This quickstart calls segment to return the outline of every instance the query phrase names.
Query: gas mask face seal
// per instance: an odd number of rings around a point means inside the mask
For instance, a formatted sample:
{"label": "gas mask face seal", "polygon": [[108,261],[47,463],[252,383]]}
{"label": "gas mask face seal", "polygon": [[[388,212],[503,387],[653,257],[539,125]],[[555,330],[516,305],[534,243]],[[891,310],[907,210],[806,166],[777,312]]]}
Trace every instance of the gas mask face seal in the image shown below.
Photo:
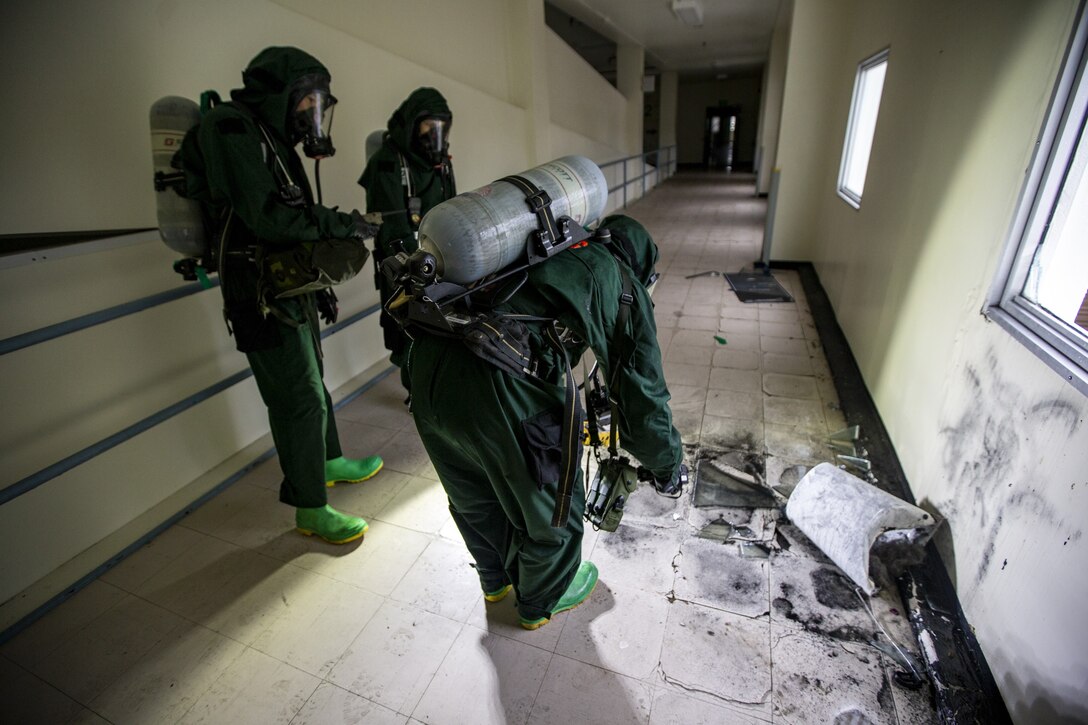
{"label": "gas mask face seal", "polygon": [[315,85],[302,86],[292,94],[291,110],[288,120],[288,131],[294,143],[302,142],[304,155],[311,158],[320,159],[334,155],[335,151],[331,138],[331,127],[334,107],[338,100],[328,91],[327,82],[324,86]]}

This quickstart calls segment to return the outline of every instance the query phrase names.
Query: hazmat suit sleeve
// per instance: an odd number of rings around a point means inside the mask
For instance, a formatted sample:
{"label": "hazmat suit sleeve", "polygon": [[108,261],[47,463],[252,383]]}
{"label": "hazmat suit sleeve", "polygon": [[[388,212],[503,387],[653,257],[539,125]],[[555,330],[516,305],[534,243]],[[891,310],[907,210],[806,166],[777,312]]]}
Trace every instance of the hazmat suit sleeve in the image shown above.
{"label": "hazmat suit sleeve", "polygon": [[405,194],[400,175],[399,161],[385,147],[373,155],[358,183],[366,189],[367,195],[366,204],[367,212],[380,212],[384,214],[382,224],[375,239],[378,256],[384,258],[394,253],[390,243],[398,239],[406,240],[406,249],[411,251],[415,248],[411,243],[413,232],[408,222],[407,217]]}
{"label": "hazmat suit sleeve", "polygon": [[[601,367],[610,397],[618,407],[619,443],[658,479],[670,480],[682,460],[681,436],[673,425],[669,405],[670,395],[665,382],[651,300],[645,288],[608,252],[591,244],[588,248],[563,253],[581,261],[589,274],[578,274],[578,268],[546,264],[539,267],[556,274],[546,292],[552,306],[562,310],[558,318],[560,322],[580,336],[593,351]],[[614,334],[620,306],[622,279],[621,274],[630,279],[633,298],[626,325],[619,335]]]}
{"label": "hazmat suit sleeve", "polygon": [[[314,203],[291,207],[280,198],[281,187],[272,170],[268,154],[277,153],[275,149],[269,148],[261,133],[250,120],[234,113],[212,113],[201,123],[199,142],[204,160],[209,194],[214,204],[231,206],[238,219],[262,241],[272,245],[286,245],[325,238],[345,239],[351,237],[355,225],[349,215]],[[292,150],[280,150],[280,159],[290,172],[293,182],[308,191],[308,182]]]}

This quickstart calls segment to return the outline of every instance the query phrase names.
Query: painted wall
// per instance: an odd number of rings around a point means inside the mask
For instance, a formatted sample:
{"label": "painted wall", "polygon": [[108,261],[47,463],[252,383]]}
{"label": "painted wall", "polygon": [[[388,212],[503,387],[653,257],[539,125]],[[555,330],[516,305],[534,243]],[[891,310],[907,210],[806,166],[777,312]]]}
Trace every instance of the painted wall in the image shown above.
{"label": "painted wall", "polygon": [[793,9],[793,0],[784,0],[780,5],[773,35],[768,62],[764,69],[762,102],[756,144],[758,153],[757,194],[769,194],[771,186],[771,175],[776,163],[782,116],[782,111]]}
{"label": "painted wall", "polygon": [[[844,1],[796,4],[777,165],[783,170],[773,256],[814,261],[919,502],[947,520],[940,539],[942,556],[1012,715],[1020,723],[1088,721],[1084,692],[1088,681],[1088,627],[1081,608],[1088,595],[1088,545],[1083,534],[1088,515],[1088,401],[980,311],[994,276],[1076,10],[1075,0],[1024,3],[1017,0],[907,3]],[[889,65],[861,209],[856,211],[836,196],[835,187],[856,63],[889,46]]]}
{"label": "painted wall", "polygon": [[[350,1],[228,0],[216,3],[133,0],[16,2],[2,4],[0,58],[6,68],[34,70],[10,74],[8,92],[11,98],[37,99],[32,112],[6,114],[0,125],[0,235],[155,227],[147,114],[152,101],[168,93],[196,98],[207,87],[225,93],[240,85],[242,67],[268,45],[297,45],[317,55],[330,69],[338,104],[333,131],[338,153],[321,167],[325,203],[365,209],[364,193],[355,183],[363,167],[365,136],[380,127],[412,88],[430,84],[445,93],[456,117],[451,146],[461,188],[467,190],[565,153],[581,153],[601,163],[621,156],[625,100],[596,91],[597,75],[587,67],[564,67],[557,98],[575,89],[594,102],[562,106],[553,119],[548,109],[549,72],[565,49],[547,45],[542,9],[537,1],[462,0],[455,11],[443,4],[369,3],[365,17]],[[0,507],[0,629],[12,623],[227,477],[218,473],[228,463],[238,469],[268,446],[265,410],[250,379]],[[0,395],[7,415],[0,417],[1,487],[6,487],[247,367],[222,325],[218,290],[208,290],[137,314],[0,357]],[[46,252],[0,257],[0,340],[183,285],[170,268],[176,255],[159,242],[154,231]],[[325,343],[326,385],[349,392],[387,360],[375,316],[330,336]],[[338,289],[343,319],[376,303],[377,296],[367,272]],[[523,38],[542,38],[529,56]],[[481,28],[492,41],[479,43]]]}

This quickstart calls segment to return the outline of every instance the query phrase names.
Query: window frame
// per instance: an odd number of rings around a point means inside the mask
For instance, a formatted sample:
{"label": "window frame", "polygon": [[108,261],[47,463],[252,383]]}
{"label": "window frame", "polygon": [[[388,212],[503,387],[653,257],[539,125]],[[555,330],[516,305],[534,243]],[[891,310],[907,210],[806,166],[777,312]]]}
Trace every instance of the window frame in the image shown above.
{"label": "window frame", "polygon": [[[1022,294],[1037,248],[1044,242],[1054,211],[1061,201],[1066,179],[1078,151],[1082,156],[1088,153],[1088,21],[1083,1],[1080,5],[1063,62],[1017,205],[1000,266],[983,311],[986,318],[1000,325],[1082,393],[1088,396],[1088,333],[1056,316]],[[1088,183],[1088,175],[1080,183]]]}
{"label": "window frame", "polygon": [[[846,174],[855,151],[858,128],[858,118],[862,99],[863,79],[865,73],[882,64],[888,65],[890,54],[890,46],[870,56],[859,63],[857,68],[841,158],[837,184],[837,193],[843,200],[856,209],[860,209],[862,194],[846,186]],[[884,84],[882,84],[880,97],[877,104],[877,121],[879,118],[879,106],[882,101]],[[870,141],[870,155],[876,128],[874,123],[873,137]],[[885,82],[887,77],[885,70]]]}

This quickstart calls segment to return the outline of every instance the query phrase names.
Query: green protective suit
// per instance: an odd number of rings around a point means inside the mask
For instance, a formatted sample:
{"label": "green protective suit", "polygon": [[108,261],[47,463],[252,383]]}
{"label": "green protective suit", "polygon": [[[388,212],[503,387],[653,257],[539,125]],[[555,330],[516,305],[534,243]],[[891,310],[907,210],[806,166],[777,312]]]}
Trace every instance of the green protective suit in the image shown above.
{"label": "green protective suit", "polygon": [[[222,232],[223,255],[219,267],[225,314],[240,351],[246,354],[269,415],[270,427],[284,474],[279,500],[300,508],[322,507],[327,503],[324,462],[342,455],[329,394],[324,385],[316,304],[312,294],[275,302],[276,314],[262,314],[259,301],[259,271],[247,250],[262,246],[274,248],[322,238],[351,239],[355,224],[350,215],[315,204],[304,168],[286,131],[289,99],[299,80],[318,75],[328,82],[329,71],[313,57],[294,47],[271,47],[258,54],[243,73],[244,88],[231,91],[232,103],[220,104],[205,115],[197,129],[186,138],[181,151],[188,195],[201,201]],[[295,202],[284,199],[284,188],[290,182],[299,188]],[[268,135],[259,130],[258,119]]]}
{"label": "green protective suit", "polygon": [[[456,186],[450,158],[437,166],[424,155],[414,138],[420,119],[432,116],[452,117],[445,98],[436,89],[425,87],[416,90],[403,102],[389,120],[381,148],[370,158],[358,183],[366,189],[367,212],[383,212],[383,223],[375,239],[375,260],[376,282],[383,305],[393,291],[377,271],[382,260],[394,253],[392,242],[400,240],[408,254],[419,248],[415,236],[419,221],[411,218],[409,197],[419,199],[420,217],[438,204],[456,195]],[[383,312],[380,321],[383,329],[386,348],[390,350],[393,363],[402,368],[402,380],[408,388],[407,375],[403,371],[407,341],[398,325]],[[408,184],[404,184],[403,169],[407,167]]]}
{"label": "green protective suit", "polygon": [[[413,332],[416,337],[409,356],[414,416],[419,433],[449,497],[451,513],[475,561],[484,592],[495,591],[508,582],[515,586],[521,616],[530,621],[550,614],[580,565],[585,501],[584,485],[579,474],[566,527],[550,526],[558,483],[564,368],[560,355],[544,344],[543,323],[529,323],[532,346],[544,383],[508,375],[473,354],[460,340]],[[683,459],[680,435],[673,425],[650,297],[641,283],[649,278],[657,251],[648,234],[633,242],[637,257],[631,266],[618,261],[599,241],[565,251],[530,270],[529,281],[500,309],[507,312],[554,318],[581,340],[568,350],[573,366],[588,346],[596,353],[619,409],[618,427],[621,444],[659,479],[671,479]],[[627,323],[619,338],[614,337],[624,275],[631,277],[633,298]],[[641,226],[624,217],[613,218],[612,224]]]}

